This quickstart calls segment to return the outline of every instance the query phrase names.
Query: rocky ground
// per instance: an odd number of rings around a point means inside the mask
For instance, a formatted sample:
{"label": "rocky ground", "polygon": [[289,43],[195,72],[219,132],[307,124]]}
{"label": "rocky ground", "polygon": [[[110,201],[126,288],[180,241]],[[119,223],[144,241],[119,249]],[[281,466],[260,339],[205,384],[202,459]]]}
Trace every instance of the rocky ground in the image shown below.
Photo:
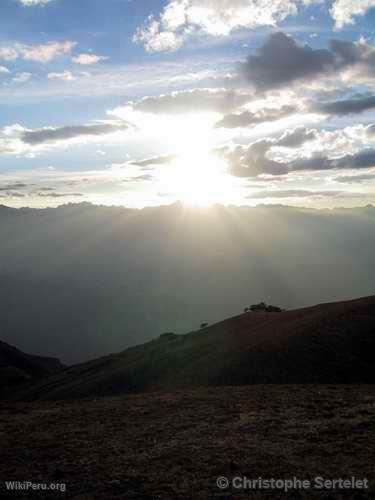
{"label": "rocky ground", "polygon": [[[60,402],[0,403],[0,498],[41,498],[154,500],[271,498],[310,499],[375,499],[375,386],[263,386],[205,389],[182,392]],[[231,481],[236,477],[275,479],[299,478],[312,480],[319,475],[327,479],[345,478],[370,479],[370,490],[317,491],[313,489],[285,492],[279,491],[242,491],[233,487],[219,490],[216,479],[222,475]],[[7,491],[5,481],[31,481],[35,483],[66,484],[66,492]]]}

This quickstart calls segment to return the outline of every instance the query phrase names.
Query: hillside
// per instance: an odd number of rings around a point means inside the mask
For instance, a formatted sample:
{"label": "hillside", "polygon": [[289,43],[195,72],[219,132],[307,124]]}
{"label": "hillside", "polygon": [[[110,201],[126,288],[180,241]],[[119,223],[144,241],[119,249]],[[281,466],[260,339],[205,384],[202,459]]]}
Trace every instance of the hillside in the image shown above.
{"label": "hillside", "polygon": [[373,294],[375,281],[375,208],[370,206],[354,209],[314,210],[275,206],[187,208],[179,204],[138,210],[77,204],[42,210],[0,208],[0,297],[1,339],[27,352],[34,352],[46,356],[57,357],[67,364],[77,364],[151,340],[161,332],[172,331],[180,334],[195,330],[203,321],[212,324],[241,312],[245,306],[262,299],[288,309],[294,309],[321,302],[346,300]]}
{"label": "hillside", "polygon": [[258,384],[341,383],[375,383],[373,364],[375,349],[375,296],[350,301],[324,304],[313,307],[278,313],[249,313],[234,317],[195,332],[181,336],[168,334],[143,345],[131,348],[123,352],[72,367],[38,384],[20,398],[30,399],[52,399],[79,398],[148,391],[170,391],[185,387]]}
{"label": "hillside", "polygon": [[17,387],[21,384],[28,383],[55,373],[65,368],[58,359],[27,354],[8,344],[0,341],[0,395],[8,389],[13,389]]}

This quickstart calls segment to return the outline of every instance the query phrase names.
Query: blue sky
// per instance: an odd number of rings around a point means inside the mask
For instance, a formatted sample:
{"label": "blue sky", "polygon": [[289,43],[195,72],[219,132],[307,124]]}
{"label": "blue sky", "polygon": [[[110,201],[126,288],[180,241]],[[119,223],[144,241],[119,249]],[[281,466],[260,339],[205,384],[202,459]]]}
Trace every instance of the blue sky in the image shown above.
{"label": "blue sky", "polygon": [[279,203],[317,207],[356,206],[375,202],[375,32],[375,1],[369,0],[230,0],[1,0],[0,12],[0,203],[15,206],[56,206],[62,203],[84,201],[101,204],[139,207],[172,203],[179,200],[189,204],[208,205],[212,203],[237,204]]}

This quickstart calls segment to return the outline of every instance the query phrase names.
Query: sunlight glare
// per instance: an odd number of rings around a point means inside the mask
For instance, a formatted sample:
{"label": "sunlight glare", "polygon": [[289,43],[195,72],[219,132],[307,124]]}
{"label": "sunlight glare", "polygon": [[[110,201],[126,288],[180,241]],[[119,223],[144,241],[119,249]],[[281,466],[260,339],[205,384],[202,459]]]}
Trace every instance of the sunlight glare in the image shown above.
{"label": "sunlight glare", "polygon": [[216,203],[225,203],[229,202],[233,195],[230,176],[226,175],[226,163],[210,153],[197,152],[195,153],[186,154],[178,159],[172,166],[171,170],[162,180],[163,188],[172,194],[176,199],[188,205],[197,206],[209,206]]}

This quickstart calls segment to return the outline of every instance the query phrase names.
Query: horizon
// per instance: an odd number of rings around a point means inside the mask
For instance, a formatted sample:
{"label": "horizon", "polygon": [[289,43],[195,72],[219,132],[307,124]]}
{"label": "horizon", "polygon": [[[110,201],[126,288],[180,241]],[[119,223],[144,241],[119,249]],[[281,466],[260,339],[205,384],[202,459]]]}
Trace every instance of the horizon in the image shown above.
{"label": "horizon", "polygon": [[262,203],[254,205],[243,205],[215,203],[208,205],[201,205],[185,203],[179,200],[167,204],[157,205],[147,205],[139,207],[132,207],[121,204],[115,205],[100,204],[88,201],[79,201],[75,202],[69,201],[56,205],[36,207],[32,206],[13,206],[0,203],[0,207],[8,209],[21,210],[33,210],[40,211],[52,209],[57,209],[73,207],[82,207],[87,206],[99,208],[132,210],[139,211],[150,209],[166,208],[181,207],[188,211],[211,211],[216,208],[230,209],[235,208],[258,209],[262,208],[273,209],[279,208],[297,210],[324,211],[347,210],[354,210],[375,208],[375,204],[369,203],[362,205],[356,205],[347,207],[338,205],[330,207],[308,207],[301,205],[291,205],[279,203]]}
{"label": "horizon", "polygon": [[13,207],[55,207],[70,201],[133,208],[168,205],[180,201],[189,206],[229,205],[252,206],[271,204],[316,208],[352,207],[375,203],[375,46],[372,26],[375,19],[373,2],[357,2],[355,9],[343,0],[280,0],[278,4],[267,2],[260,5],[251,0],[236,0],[235,9],[229,1],[191,0],[120,1],[116,0],[3,0],[0,10],[0,101],[4,110],[0,120],[0,202]]}

